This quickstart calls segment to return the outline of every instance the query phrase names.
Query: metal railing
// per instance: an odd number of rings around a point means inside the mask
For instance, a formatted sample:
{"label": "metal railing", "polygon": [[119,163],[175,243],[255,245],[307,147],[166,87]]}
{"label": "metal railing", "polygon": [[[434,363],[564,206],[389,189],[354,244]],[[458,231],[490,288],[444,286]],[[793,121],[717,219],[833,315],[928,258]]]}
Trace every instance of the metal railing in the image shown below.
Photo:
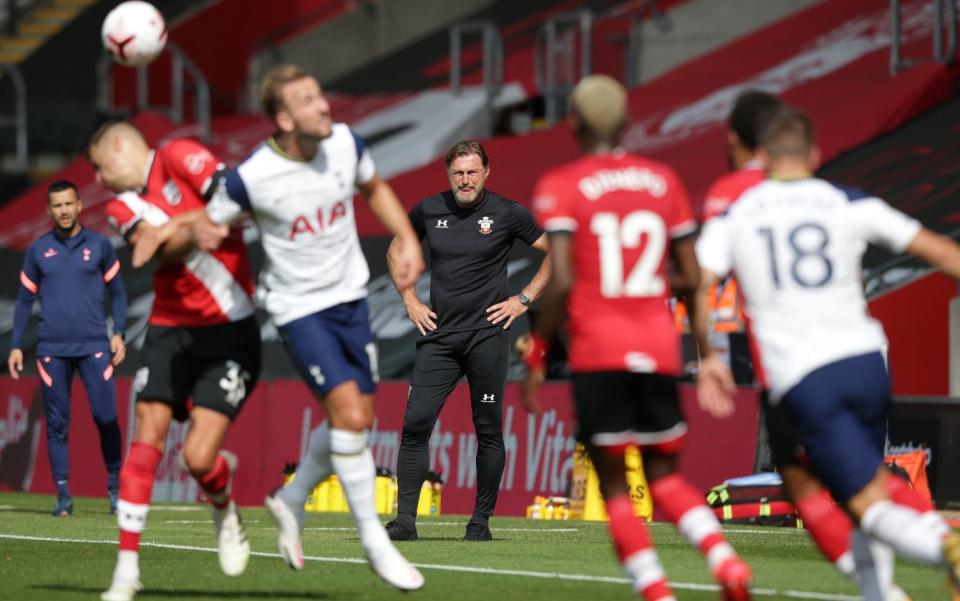
{"label": "metal railing", "polygon": [[456,24],[449,29],[450,57],[450,86],[452,94],[459,95],[462,91],[461,81],[462,75],[462,56],[463,36],[468,33],[479,33],[482,39],[482,70],[485,100],[483,119],[484,136],[492,136],[494,127],[494,103],[502,88],[504,63],[503,47],[500,35],[494,23],[490,21],[477,21]]}
{"label": "metal railing", "polygon": [[[545,102],[545,117],[548,124],[553,125],[562,117],[565,112],[567,98],[575,83],[591,73],[592,32],[594,15],[590,9],[581,9],[568,13],[555,16],[545,21],[541,28],[537,43],[535,70],[537,87]],[[577,31],[579,35],[579,60],[577,60],[575,48]],[[579,73],[576,72],[579,61]]]}
{"label": "metal railing", "polygon": [[[136,111],[152,110],[164,113],[175,123],[180,125],[184,120],[184,104],[187,93],[194,92],[194,117],[199,127],[199,138],[208,143],[211,138],[211,94],[209,84],[204,74],[185,54],[176,44],[168,41],[166,49],[171,55],[170,79],[171,85],[171,106],[150,106],[149,101],[150,82],[149,65],[136,68]],[[97,107],[102,113],[110,115],[127,115],[134,111],[113,105],[113,62],[109,55],[103,54],[97,66]]]}
{"label": "metal railing", "polygon": [[239,108],[249,113],[260,113],[260,85],[263,75],[271,68],[282,63],[285,59],[283,51],[278,45],[282,40],[310,27],[318,27],[328,19],[358,9],[364,10],[369,16],[382,21],[377,0],[326,0],[318,3],[313,9],[282,24],[258,38],[247,58],[247,72]]}
{"label": "metal railing", "polygon": [[6,73],[14,91],[14,110],[12,114],[0,115],[0,128],[13,130],[15,138],[15,159],[14,170],[23,173],[28,171],[28,140],[27,117],[27,98],[25,81],[17,65],[0,63],[0,71]]}
{"label": "metal railing", "polygon": [[0,0],[0,30],[7,36],[16,36],[19,23],[24,16],[38,3],[37,0]]}
{"label": "metal railing", "polygon": [[669,33],[673,28],[673,21],[669,14],[665,13],[660,9],[656,0],[646,0],[631,18],[626,49],[625,63],[624,84],[629,88],[640,84],[642,80],[641,67],[641,50],[643,42],[643,24],[645,17],[649,18],[656,30],[663,34]]}
{"label": "metal railing", "polygon": [[[955,0],[932,0],[934,7],[934,26],[932,48],[932,60],[944,64],[953,64],[957,49],[957,9]],[[902,0],[891,0],[891,37],[890,60],[890,74],[894,75],[910,66],[927,60],[906,60],[902,57],[901,48],[901,29],[902,19],[901,10]],[[944,33],[947,37],[944,44]]]}

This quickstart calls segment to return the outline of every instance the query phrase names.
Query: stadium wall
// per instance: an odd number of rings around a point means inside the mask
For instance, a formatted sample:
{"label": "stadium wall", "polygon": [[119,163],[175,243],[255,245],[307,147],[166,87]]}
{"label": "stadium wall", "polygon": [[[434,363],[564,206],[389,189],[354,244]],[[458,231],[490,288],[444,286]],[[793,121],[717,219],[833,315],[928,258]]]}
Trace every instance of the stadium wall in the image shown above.
{"label": "stadium wall", "polygon": [[[568,384],[552,383],[542,387],[543,414],[532,417],[520,407],[520,385],[508,383],[504,411],[504,437],[508,457],[496,511],[498,515],[523,515],[535,495],[566,495],[574,446],[572,408]],[[261,504],[264,494],[281,483],[284,464],[297,460],[305,446],[309,432],[324,416],[305,386],[298,379],[261,382],[228,435],[225,446],[239,455],[241,467],[234,484],[238,501],[243,505]],[[727,421],[716,420],[701,412],[696,405],[694,387],[684,386],[681,397],[692,429],[680,468],[703,491],[725,479],[752,472],[758,420],[756,392],[745,389],[739,391],[737,413]],[[4,376],[0,380],[0,489],[50,494],[54,492],[45,445],[45,431],[39,383],[33,376],[15,381]],[[462,384],[452,393],[431,437],[431,468],[444,475],[442,512],[452,514],[470,513],[474,502],[476,474],[475,464],[476,440],[471,419],[468,389]],[[74,382],[70,444],[72,492],[79,495],[104,496],[106,484],[97,436],[82,385]],[[407,395],[406,382],[385,382],[379,387],[377,420],[370,440],[377,466],[395,468]],[[176,455],[186,430],[183,425],[173,425],[154,491],[154,501],[192,501],[198,498],[197,486],[179,466]],[[131,404],[132,378],[117,379],[121,426],[126,438],[132,430]]]}

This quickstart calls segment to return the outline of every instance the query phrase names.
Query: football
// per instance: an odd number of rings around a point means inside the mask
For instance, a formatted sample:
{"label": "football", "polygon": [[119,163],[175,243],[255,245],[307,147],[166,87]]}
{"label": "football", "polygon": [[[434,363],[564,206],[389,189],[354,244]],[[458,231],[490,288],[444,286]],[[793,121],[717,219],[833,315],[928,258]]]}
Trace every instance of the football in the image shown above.
{"label": "football", "polygon": [[146,65],[156,58],[164,49],[167,37],[165,20],[159,11],[151,4],[140,0],[132,0],[123,2],[110,11],[103,23],[101,34],[104,47],[119,64],[134,67]]}

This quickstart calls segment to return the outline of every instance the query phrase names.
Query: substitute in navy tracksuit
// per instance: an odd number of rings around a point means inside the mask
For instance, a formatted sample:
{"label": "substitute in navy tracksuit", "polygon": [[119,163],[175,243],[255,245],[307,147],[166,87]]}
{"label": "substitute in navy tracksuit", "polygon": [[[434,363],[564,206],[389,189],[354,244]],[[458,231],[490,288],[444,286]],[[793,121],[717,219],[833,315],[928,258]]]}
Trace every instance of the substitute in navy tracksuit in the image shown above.
{"label": "substitute in navy tracksuit", "polygon": [[[126,315],[126,296],[119,272],[120,266],[115,250],[107,238],[81,226],[78,221],[81,205],[75,185],[62,179],[48,188],[48,211],[55,227],[28,247],[21,273],[8,366],[11,376],[16,379],[23,368],[22,340],[36,297],[40,302],[37,353],[37,367],[41,382],[47,428],[47,446],[58,498],[53,515],[70,515],[73,507],[68,484],[68,431],[70,412],[70,391],[73,374],[77,370],[85,386],[100,437],[101,449],[108,475],[108,490],[111,512],[115,512],[121,456],[121,434],[118,422],[113,370],[125,357],[124,330]],[[113,334],[109,339],[104,316],[104,285],[110,290],[113,319]]]}

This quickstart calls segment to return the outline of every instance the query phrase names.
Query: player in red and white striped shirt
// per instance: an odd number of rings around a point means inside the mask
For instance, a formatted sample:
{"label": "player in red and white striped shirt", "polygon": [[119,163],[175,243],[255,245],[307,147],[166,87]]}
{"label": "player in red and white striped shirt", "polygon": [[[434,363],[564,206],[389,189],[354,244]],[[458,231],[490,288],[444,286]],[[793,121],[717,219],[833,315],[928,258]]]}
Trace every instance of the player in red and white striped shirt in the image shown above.
{"label": "player in red and white striped shirt", "polygon": [[240,230],[234,231],[217,251],[204,252],[194,247],[188,221],[203,208],[216,180],[220,161],[202,145],[188,140],[175,140],[151,150],[140,132],[127,122],[109,122],[96,131],[89,144],[89,156],[99,183],[119,194],[108,206],[109,220],[134,248],[134,263],[145,247],[158,248],[159,265],[154,275],[155,297],[142,353],[144,365],[137,373],[136,431],[121,473],[118,518],[120,529],[119,556],[111,587],[101,597],[106,601],[129,601],[139,589],[139,540],[146,520],[156,469],[163,455],[167,432],[172,420],[192,420],[181,454],[185,465],[212,502],[221,569],[233,577],[245,571],[250,549],[231,494],[231,481],[236,468],[236,456],[220,449],[226,431],[254,387],[260,372],[260,338],[251,297],[253,282]]}

